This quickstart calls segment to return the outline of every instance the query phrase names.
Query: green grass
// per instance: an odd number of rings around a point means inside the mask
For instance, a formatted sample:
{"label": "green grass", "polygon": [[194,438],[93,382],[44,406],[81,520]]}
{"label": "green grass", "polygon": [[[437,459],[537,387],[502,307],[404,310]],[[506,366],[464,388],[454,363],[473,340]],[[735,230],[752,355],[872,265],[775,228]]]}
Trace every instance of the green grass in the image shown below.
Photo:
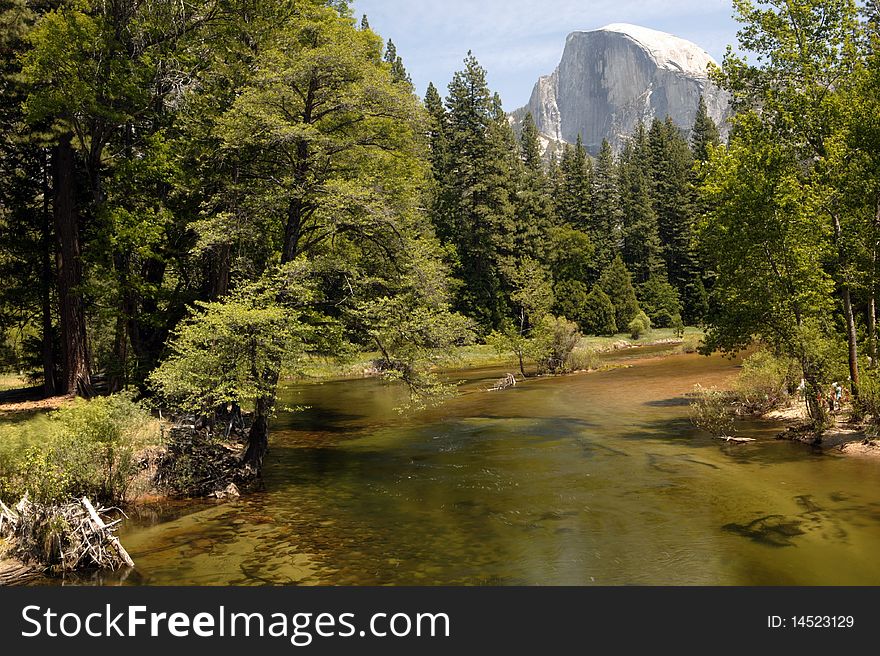
{"label": "green grass", "polygon": [[5,391],[7,390],[28,387],[28,384],[26,380],[17,374],[0,374],[0,391]]}
{"label": "green grass", "polygon": [[[614,345],[624,343],[628,346],[645,346],[668,340],[680,341],[673,328],[655,328],[640,339],[635,340],[628,334],[622,333],[612,336],[584,336],[578,344],[578,348],[587,348],[599,351],[614,350]],[[684,333],[684,341],[689,341],[702,337],[703,333],[702,329],[695,327],[686,327]]]}
{"label": "green grass", "polygon": [[[308,359],[297,374],[289,373],[281,377],[290,380],[341,378],[363,376],[365,370],[370,368],[373,360],[380,357],[379,352],[364,352],[343,360],[325,357],[315,357]],[[481,344],[474,344],[457,348],[439,363],[438,368],[447,370],[481,368],[514,365],[518,363],[512,353],[499,354],[492,346]],[[612,336],[586,336],[581,339],[577,347],[577,351],[604,352],[612,351],[623,346],[646,346],[670,340],[682,341],[671,328],[658,328],[638,340],[633,340],[629,334],[622,333]],[[701,328],[689,327],[685,329],[683,341],[688,350],[693,350],[703,335]]]}

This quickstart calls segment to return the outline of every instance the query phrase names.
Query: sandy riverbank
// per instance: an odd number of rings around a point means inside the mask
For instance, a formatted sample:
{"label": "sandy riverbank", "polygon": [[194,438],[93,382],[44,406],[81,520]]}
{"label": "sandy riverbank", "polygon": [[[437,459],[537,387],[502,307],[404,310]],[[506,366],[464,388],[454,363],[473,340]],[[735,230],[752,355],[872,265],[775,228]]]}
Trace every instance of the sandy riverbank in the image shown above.
{"label": "sandy riverbank", "polygon": [[840,413],[834,417],[834,423],[822,435],[821,443],[815,444],[815,436],[808,430],[809,420],[806,407],[803,403],[796,403],[783,408],[776,409],[764,414],[762,418],[785,423],[789,428],[780,435],[780,439],[798,441],[820,447],[824,451],[834,452],[857,457],[880,458],[880,439],[869,437],[864,424],[849,421],[848,408],[844,407]]}

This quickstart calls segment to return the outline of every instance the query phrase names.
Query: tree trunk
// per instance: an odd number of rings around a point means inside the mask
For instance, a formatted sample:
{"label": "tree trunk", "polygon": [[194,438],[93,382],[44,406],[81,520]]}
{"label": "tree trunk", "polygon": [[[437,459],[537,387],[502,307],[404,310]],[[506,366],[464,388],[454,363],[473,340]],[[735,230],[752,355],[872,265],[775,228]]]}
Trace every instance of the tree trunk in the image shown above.
{"label": "tree trunk", "polygon": [[55,370],[54,332],[52,323],[51,292],[55,282],[55,274],[52,264],[53,256],[56,250],[53,244],[52,227],[52,219],[50,213],[50,200],[51,188],[49,163],[46,149],[43,149],[44,156],[43,165],[43,213],[41,231],[42,285],[41,289],[42,359],[44,381],[43,388],[46,396],[54,396],[57,390]]}
{"label": "tree trunk", "polygon": [[275,401],[275,395],[260,397],[255,403],[253,421],[248,436],[248,445],[244,457],[244,463],[253,467],[256,472],[260,472],[264,457],[268,449],[268,427],[269,421]]}
{"label": "tree trunk", "polygon": [[843,299],[844,311],[847,327],[848,356],[849,364],[851,388],[851,392],[854,399],[858,399],[859,393],[859,373],[857,343],[857,332],[853,313],[850,290],[848,284],[844,283],[841,290]]}
{"label": "tree trunk", "polygon": [[869,355],[871,359],[871,368],[877,368],[877,355],[876,310],[876,295],[873,281],[872,280],[869,298],[868,313],[867,322]]}
{"label": "tree trunk", "polygon": [[840,289],[843,302],[844,317],[847,327],[848,359],[849,363],[851,392],[854,399],[858,398],[859,375],[858,358],[857,332],[853,313],[850,287],[847,278],[846,265],[847,261],[844,244],[842,242],[842,228],[839,215],[834,212],[833,217],[835,239],[838,247],[838,264],[840,271]]}
{"label": "tree trunk", "polygon": [[92,395],[91,377],[85,315],[81,293],[82,271],[78,219],[74,202],[74,178],[73,151],[71,144],[72,134],[63,135],[54,150],[54,219],[59,248],[58,290],[63,359],[63,379],[60,391],[65,394]]}
{"label": "tree trunk", "polygon": [[868,282],[869,288],[869,299],[867,323],[868,335],[868,347],[871,360],[870,365],[872,369],[878,367],[877,355],[876,299],[877,277],[878,241],[880,227],[880,198],[878,198],[876,208],[874,220],[872,240],[871,259],[871,269],[870,278]]}

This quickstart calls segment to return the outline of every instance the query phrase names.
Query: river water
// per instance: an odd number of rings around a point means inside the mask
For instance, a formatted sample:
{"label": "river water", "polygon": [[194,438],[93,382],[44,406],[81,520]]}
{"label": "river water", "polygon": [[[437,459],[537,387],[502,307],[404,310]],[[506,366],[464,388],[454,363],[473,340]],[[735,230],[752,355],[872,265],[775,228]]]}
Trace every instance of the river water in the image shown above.
{"label": "river water", "polygon": [[716,356],[675,355],[620,361],[629,365],[604,372],[531,380],[506,391],[484,391],[504,369],[451,372],[463,382],[462,395],[434,409],[403,417],[394,410],[403,400],[403,390],[372,378],[286,386],[281,404],[306,408],[280,414],[274,424],[265,469],[265,490],[232,502],[168,503],[128,520],[121,536],[138,566],[123,582],[145,584],[298,584],[347,585],[422,584],[515,585],[720,584],[725,585],[880,584],[880,461],[813,453],[808,446],[773,440],[780,426],[742,422],[738,434],[759,439],[744,445],[724,444],[690,427],[685,396],[696,383],[721,385],[737,372],[735,363]]}

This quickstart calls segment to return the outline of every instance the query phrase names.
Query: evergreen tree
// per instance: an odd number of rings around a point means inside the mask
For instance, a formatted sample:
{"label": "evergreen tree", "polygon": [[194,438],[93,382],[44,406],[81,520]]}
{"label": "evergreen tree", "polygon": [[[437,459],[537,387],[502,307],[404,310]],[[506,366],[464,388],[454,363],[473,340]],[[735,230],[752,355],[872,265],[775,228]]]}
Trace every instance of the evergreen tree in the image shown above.
{"label": "evergreen tree", "polygon": [[441,182],[440,196],[443,215],[434,217],[442,233],[449,234],[457,253],[457,275],[464,283],[460,290],[457,306],[463,313],[477,321],[484,331],[500,326],[507,313],[503,269],[513,267],[514,209],[512,203],[512,158],[516,157],[513,135],[499,101],[488,89],[485,71],[470,52],[463,70],[456,72],[450,85],[446,103],[447,174]]}
{"label": "evergreen tree", "polygon": [[595,168],[592,184],[592,205],[587,231],[595,248],[595,271],[600,272],[606,270],[619,252],[622,240],[622,217],[620,197],[618,191],[617,170],[612,149],[607,140],[603,140]]}
{"label": "evergreen tree", "polygon": [[691,133],[691,148],[694,159],[699,162],[706,162],[709,158],[709,148],[720,144],[720,134],[717,126],[713,119],[709,116],[704,98],[701,94],[699,100],[698,107]]}
{"label": "evergreen tree", "polygon": [[595,285],[586,297],[580,323],[583,331],[588,334],[609,336],[618,333],[618,328],[615,318],[615,307],[608,295],[603,291],[599,285]]}
{"label": "evergreen tree", "polygon": [[598,284],[602,291],[610,298],[615,310],[615,323],[618,328],[626,327],[639,313],[640,309],[630,273],[627,269],[619,253],[614,258],[609,266],[602,274]]}
{"label": "evergreen tree", "polygon": [[587,317],[588,287],[581,281],[569,279],[563,279],[556,283],[554,290],[555,303],[554,310],[557,316],[562,316],[577,323],[581,329],[589,332],[585,322]]}
{"label": "evergreen tree", "polygon": [[389,39],[387,42],[384,57],[384,61],[391,67],[391,75],[393,83],[403,84],[407,85],[412,90],[412,81],[403,63],[402,57],[397,54],[396,45]]}
{"label": "evergreen tree", "polygon": [[690,149],[679,128],[668,118],[664,121],[655,120],[650,130],[649,138],[654,189],[654,205],[657,216],[659,234],[669,281],[677,290],[682,301],[684,320],[690,324],[699,322],[705,315],[707,308],[706,294],[695,252],[694,230],[696,193],[693,184],[693,158]]}
{"label": "evergreen tree", "polygon": [[632,139],[627,142],[621,154],[618,177],[620,186],[620,199],[622,219],[622,242],[621,254],[627,267],[633,273],[636,283],[642,283],[654,276],[665,275],[665,271],[656,213],[653,202],[653,185],[650,167],[650,152],[645,127],[640,124]]}
{"label": "evergreen tree", "polygon": [[517,239],[516,250],[523,255],[543,261],[547,259],[548,241],[548,234],[553,218],[553,204],[551,193],[550,181],[544,169],[541,154],[539,136],[530,112],[525,117],[519,143],[521,163],[518,169],[519,177],[515,202],[516,208]]}
{"label": "evergreen tree", "polygon": [[592,162],[588,156],[579,134],[575,146],[566,145],[563,150],[559,166],[558,187],[556,194],[556,213],[558,222],[565,223],[578,230],[589,230],[592,195],[593,167]]}

